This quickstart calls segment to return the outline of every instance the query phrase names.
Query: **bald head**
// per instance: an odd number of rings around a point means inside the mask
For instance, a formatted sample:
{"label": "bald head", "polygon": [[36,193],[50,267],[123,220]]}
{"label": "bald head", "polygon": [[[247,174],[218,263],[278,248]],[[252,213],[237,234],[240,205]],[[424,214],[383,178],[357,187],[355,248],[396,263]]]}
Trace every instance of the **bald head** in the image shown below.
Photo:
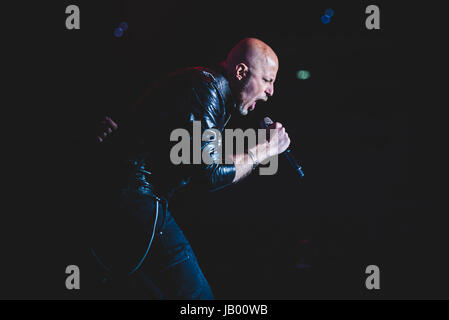
{"label": "bald head", "polygon": [[255,38],[245,38],[239,42],[236,46],[232,48],[228,55],[226,59],[226,64],[228,68],[234,69],[236,65],[240,63],[244,63],[251,69],[258,69],[266,65],[274,65],[278,66],[278,59],[274,51],[267,44],[260,40]]}
{"label": "bald head", "polygon": [[276,78],[279,63],[278,58],[272,48],[262,41],[254,38],[245,38],[238,43],[229,53],[224,63],[233,94],[236,97],[240,112],[245,115],[250,111],[254,110],[257,101],[266,101],[274,92],[274,82]]}

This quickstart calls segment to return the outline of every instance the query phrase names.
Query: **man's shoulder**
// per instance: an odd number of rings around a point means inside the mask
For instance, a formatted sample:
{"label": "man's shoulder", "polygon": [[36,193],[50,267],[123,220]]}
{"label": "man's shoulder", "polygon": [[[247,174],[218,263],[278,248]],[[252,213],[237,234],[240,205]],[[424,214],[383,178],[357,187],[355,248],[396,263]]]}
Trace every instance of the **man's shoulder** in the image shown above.
{"label": "man's shoulder", "polygon": [[187,85],[192,86],[200,86],[204,85],[209,86],[215,86],[219,91],[226,90],[229,86],[228,81],[220,70],[219,70],[204,66],[197,66],[193,67],[188,67],[171,73],[167,75],[167,81],[173,83],[180,82]]}

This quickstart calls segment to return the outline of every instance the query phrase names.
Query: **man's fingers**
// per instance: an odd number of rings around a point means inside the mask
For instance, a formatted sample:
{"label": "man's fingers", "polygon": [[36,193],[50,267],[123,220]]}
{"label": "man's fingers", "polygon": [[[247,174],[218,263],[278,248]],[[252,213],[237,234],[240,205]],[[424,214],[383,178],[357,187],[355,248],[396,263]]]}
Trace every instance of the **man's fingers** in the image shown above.
{"label": "man's fingers", "polygon": [[104,139],[114,131],[118,129],[118,125],[108,116],[106,116],[101,120],[99,124],[98,130],[98,134],[96,138],[97,142],[101,143]]}
{"label": "man's fingers", "polygon": [[109,116],[105,116],[105,118],[104,123],[108,125],[114,129],[114,130],[118,128],[118,126]]}
{"label": "man's fingers", "polygon": [[111,118],[110,120],[109,118],[108,123],[111,127],[111,128],[115,130],[119,127],[118,126]]}
{"label": "man's fingers", "polygon": [[282,127],[282,124],[278,122],[272,124],[267,128],[272,129],[277,129]]}

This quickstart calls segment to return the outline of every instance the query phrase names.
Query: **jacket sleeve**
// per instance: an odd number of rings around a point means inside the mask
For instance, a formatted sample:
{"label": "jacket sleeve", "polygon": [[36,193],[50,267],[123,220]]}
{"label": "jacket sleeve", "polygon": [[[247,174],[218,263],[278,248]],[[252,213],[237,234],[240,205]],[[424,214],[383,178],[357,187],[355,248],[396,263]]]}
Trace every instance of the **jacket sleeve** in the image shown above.
{"label": "jacket sleeve", "polygon": [[[210,82],[201,82],[191,88],[191,92],[189,92],[189,117],[188,119],[191,137],[195,138],[192,133],[193,121],[201,121],[201,136],[206,130],[213,138],[214,129],[221,134],[224,128],[224,117],[225,107],[224,102],[217,88]],[[211,162],[207,164],[202,161],[201,165],[194,165],[194,174],[192,178],[207,183],[208,187],[211,191],[215,191],[232,184],[235,176],[235,164],[226,164],[221,154],[224,148],[223,145],[221,149],[216,147],[222,141],[217,141],[217,135],[213,140],[201,141],[201,152],[209,154]]]}

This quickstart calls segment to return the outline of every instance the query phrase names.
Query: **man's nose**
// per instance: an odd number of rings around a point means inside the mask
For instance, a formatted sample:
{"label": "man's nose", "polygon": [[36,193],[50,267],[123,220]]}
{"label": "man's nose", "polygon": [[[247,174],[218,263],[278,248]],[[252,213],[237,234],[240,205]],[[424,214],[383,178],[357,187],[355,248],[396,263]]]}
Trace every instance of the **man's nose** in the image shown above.
{"label": "man's nose", "polygon": [[272,83],[265,91],[266,94],[271,97],[272,95],[273,97],[274,91],[274,86]]}

